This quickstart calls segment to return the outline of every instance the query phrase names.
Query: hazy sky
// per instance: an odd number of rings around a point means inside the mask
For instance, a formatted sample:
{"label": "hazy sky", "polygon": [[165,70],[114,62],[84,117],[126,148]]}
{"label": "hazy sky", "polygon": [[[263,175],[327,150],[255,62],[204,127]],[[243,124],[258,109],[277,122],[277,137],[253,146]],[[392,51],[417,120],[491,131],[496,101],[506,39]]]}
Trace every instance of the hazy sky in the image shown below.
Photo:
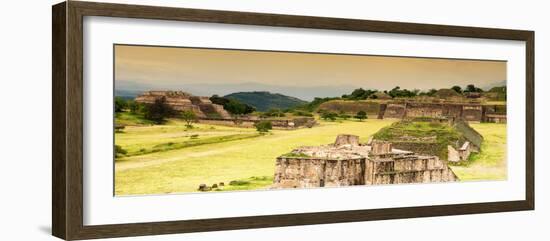
{"label": "hazy sky", "polygon": [[[506,61],[487,61],[371,56],[362,56],[327,54],[207,49],[133,46],[117,45],[115,49],[115,83],[117,90],[132,89],[136,90],[149,89],[180,89],[188,92],[195,91],[202,95],[219,94],[224,95],[240,89],[246,90],[290,92],[300,98],[309,99],[313,96],[331,95],[336,96],[350,92],[355,88],[359,87],[383,90],[397,86],[410,89],[448,88],[454,85],[465,86],[469,84],[484,87],[500,84],[506,80]],[[297,96],[304,92],[316,92],[320,93],[309,93]]]}

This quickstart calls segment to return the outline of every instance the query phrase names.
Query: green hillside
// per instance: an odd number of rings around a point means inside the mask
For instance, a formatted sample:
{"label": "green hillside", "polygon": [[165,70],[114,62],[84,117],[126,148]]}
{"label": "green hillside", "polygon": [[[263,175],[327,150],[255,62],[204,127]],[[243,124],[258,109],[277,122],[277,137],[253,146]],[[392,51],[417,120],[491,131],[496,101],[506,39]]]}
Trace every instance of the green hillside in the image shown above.
{"label": "green hillside", "polygon": [[255,107],[259,111],[265,111],[276,108],[281,109],[285,109],[308,103],[308,102],[301,100],[297,98],[283,95],[282,94],[266,92],[267,91],[257,91],[253,92],[239,92],[230,94],[225,96],[225,98],[234,99],[239,101],[250,105]]}

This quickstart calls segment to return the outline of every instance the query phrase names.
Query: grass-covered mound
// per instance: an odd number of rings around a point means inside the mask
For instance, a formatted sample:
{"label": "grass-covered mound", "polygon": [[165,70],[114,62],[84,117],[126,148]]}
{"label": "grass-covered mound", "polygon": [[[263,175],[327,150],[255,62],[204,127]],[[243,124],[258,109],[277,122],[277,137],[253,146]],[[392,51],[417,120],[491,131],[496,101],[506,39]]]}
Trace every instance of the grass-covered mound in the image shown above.
{"label": "grass-covered mound", "polygon": [[447,146],[450,145],[457,147],[466,141],[464,134],[452,125],[445,123],[425,121],[405,121],[397,122],[387,127],[383,128],[374,135],[374,139],[383,140],[391,142],[395,148],[412,151],[421,154],[437,155],[441,159],[446,160],[448,152]]}
{"label": "grass-covered mound", "polygon": [[323,103],[319,106],[318,110],[327,111],[338,113],[346,113],[354,116],[357,112],[362,111],[366,112],[369,118],[376,118],[380,111],[380,101],[367,101],[345,100],[333,100]]}

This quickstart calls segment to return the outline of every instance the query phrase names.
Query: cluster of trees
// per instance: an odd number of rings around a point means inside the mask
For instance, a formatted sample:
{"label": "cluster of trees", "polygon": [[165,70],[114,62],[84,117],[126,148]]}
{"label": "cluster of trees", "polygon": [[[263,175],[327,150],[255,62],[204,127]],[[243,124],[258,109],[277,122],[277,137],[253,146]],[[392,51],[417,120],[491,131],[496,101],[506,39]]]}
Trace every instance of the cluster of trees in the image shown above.
{"label": "cluster of trees", "polygon": [[[349,94],[345,94],[340,97],[342,98],[317,98],[312,102],[310,104],[317,107],[322,103],[331,100],[335,99],[352,100],[357,100],[376,99],[377,95],[373,95],[379,91],[375,89],[367,89],[359,88],[354,90]],[[397,86],[389,90],[381,91],[393,98],[409,98],[417,96],[433,96],[437,93],[437,89],[431,89],[424,91],[417,89],[410,90],[408,89],[403,89]],[[470,84],[463,88],[459,86],[454,86],[450,88],[460,94],[471,93],[481,93],[484,91],[482,89],[472,84]]]}
{"label": "cluster of trees", "polygon": [[408,98],[417,96],[420,92],[420,90],[416,89],[412,90],[404,89],[402,89],[398,86],[395,87],[389,91],[384,91],[393,98],[405,97]]}
{"label": "cluster of trees", "polygon": [[342,95],[342,99],[353,100],[364,100],[370,97],[375,97],[372,95],[378,91],[376,90],[375,90],[359,88],[360,89],[357,89],[353,90],[351,94],[346,94]]}
{"label": "cluster of trees", "polygon": [[484,91],[480,88],[479,88],[472,84],[470,84],[466,86],[467,87],[463,89],[459,86],[455,86],[451,87],[451,89],[455,90],[456,92],[461,94],[466,93],[481,93]]}
{"label": "cluster of trees", "polygon": [[234,115],[244,115],[249,114],[255,111],[256,110],[254,107],[247,104],[241,102],[235,99],[221,97],[217,95],[212,95],[214,96],[210,97],[210,101],[215,104],[222,105],[225,110]]}
{"label": "cluster of trees", "polygon": [[[351,94],[344,94],[341,98],[345,100],[356,100],[377,99],[377,95],[373,95],[379,91],[375,89],[367,89],[359,88],[352,91]],[[399,97],[413,97],[418,95],[421,93],[419,89],[410,90],[406,89],[402,89],[398,86],[397,86],[392,89],[388,91],[386,90],[382,92],[394,98]]]}

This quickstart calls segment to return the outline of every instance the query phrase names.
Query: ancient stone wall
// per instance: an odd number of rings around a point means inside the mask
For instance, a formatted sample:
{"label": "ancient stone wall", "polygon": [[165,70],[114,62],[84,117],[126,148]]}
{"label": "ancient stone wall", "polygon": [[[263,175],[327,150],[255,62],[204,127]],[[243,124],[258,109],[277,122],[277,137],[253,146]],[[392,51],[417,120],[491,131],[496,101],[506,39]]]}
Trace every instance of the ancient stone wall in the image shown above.
{"label": "ancient stone wall", "polygon": [[418,141],[412,140],[410,141],[392,141],[393,147],[399,149],[403,150],[407,150],[418,154],[438,156],[440,159],[446,159],[448,154],[440,149],[447,147],[446,146],[442,146],[438,143],[434,141]]}
{"label": "ancient stone wall", "polygon": [[483,121],[485,122],[500,123],[506,123],[507,121],[507,110],[506,105],[483,105]]}
{"label": "ancient stone wall", "polygon": [[507,123],[507,116],[505,115],[491,114],[487,114],[485,117],[485,122],[496,123]]}
{"label": "ancient stone wall", "polygon": [[406,109],[406,105],[404,104],[387,104],[384,112],[383,119],[392,118],[394,118],[401,119],[405,117]]}
{"label": "ancient stone wall", "polygon": [[442,118],[442,117],[454,119],[463,119],[467,121],[474,122],[481,122],[483,118],[482,106],[478,104],[467,104],[433,103],[422,103],[408,102],[406,105],[406,118],[417,118],[421,117],[436,118]]}
{"label": "ancient stone wall", "polygon": [[339,160],[320,158],[284,157],[278,157],[275,164],[274,188],[298,188],[321,187],[341,186],[360,185],[364,185],[365,158]]}
{"label": "ancient stone wall", "polygon": [[406,112],[405,117],[410,118],[426,117],[433,118],[439,118],[443,116],[444,112],[444,106],[439,104],[416,103],[415,103],[407,103],[406,106]]}
{"label": "ancient stone wall", "polygon": [[482,107],[479,105],[465,105],[463,106],[462,115],[462,119],[463,119],[470,122],[481,122],[483,117]]}
{"label": "ancient stone wall", "polygon": [[443,182],[457,181],[459,179],[456,176],[448,166],[436,156],[421,156],[411,153],[405,153],[403,154],[395,154],[373,157],[367,160],[366,184],[370,184],[374,185],[381,184],[418,183]]}
{"label": "ancient stone wall", "polygon": [[379,102],[371,101],[352,101],[334,100],[323,103],[319,106],[319,110],[323,110],[338,113],[345,113],[350,115],[354,115],[360,111],[366,111],[368,118],[376,118],[380,111],[381,105]]}

